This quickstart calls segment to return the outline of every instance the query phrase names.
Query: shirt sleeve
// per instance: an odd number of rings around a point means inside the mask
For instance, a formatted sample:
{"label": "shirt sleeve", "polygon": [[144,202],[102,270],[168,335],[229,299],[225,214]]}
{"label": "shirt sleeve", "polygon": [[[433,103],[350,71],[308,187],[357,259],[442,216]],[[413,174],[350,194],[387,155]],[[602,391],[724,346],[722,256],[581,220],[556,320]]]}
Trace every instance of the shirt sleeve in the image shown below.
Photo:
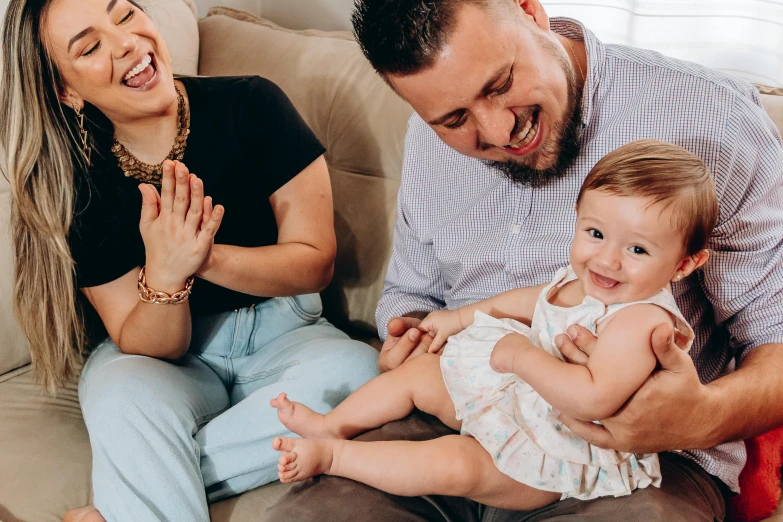
{"label": "shirt sleeve", "polygon": [[725,133],[716,178],[720,205],[718,222],[710,241],[711,257],[705,266],[704,281],[705,292],[713,305],[716,324],[725,324],[731,337],[730,341],[740,362],[753,348],[770,343],[783,343],[783,150],[779,133],[762,108],[757,93],[754,98],[738,96]]}
{"label": "shirt sleeve", "polygon": [[376,323],[381,340],[386,340],[388,320],[394,317],[417,311],[428,312],[444,308],[445,283],[431,241],[423,241],[409,222],[410,204],[406,196],[408,188],[415,184],[411,179],[416,177],[414,162],[408,160],[417,152],[412,150],[414,140],[409,129],[406,140],[401,186],[398,195],[398,213],[393,236],[393,249],[386,276],[382,293],[376,312]]}
{"label": "shirt sleeve", "polygon": [[[138,218],[141,206],[141,197],[133,198],[133,192],[129,201],[107,187],[100,190],[88,183],[83,183],[80,187],[83,191],[77,199],[75,215],[69,236],[69,243],[75,268],[77,288],[94,287],[114,281],[136,267],[144,265],[145,251],[138,227]],[[139,210],[126,212],[128,208]]]}
{"label": "shirt sleeve", "polygon": [[304,121],[284,92],[275,84],[268,80],[258,77],[250,77],[247,83],[247,98],[239,108],[240,133],[245,145],[251,153],[251,160],[257,164],[263,179],[267,197],[270,196],[312,163],[325,152],[325,148]]}

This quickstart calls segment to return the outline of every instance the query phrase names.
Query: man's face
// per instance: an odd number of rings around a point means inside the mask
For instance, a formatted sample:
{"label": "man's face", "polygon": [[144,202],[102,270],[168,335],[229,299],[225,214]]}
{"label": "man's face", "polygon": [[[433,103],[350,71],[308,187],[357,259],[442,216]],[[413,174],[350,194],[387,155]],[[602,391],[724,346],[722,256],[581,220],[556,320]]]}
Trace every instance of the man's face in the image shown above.
{"label": "man's face", "polygon": [[538,24],[520,8],[516,13],[510,8],[496,13],[466,4],[456,14],[455,28],[432,67],[409,76],[392,76],[388,79],[394,88],[435,131],[446,144],[462,154],[484,160],[500,170],[514,181],[538,186],[562,174],[578,153],[578,137],[581,126],[580,94],[572,67],[564,48],[548,29],[548,21]]}

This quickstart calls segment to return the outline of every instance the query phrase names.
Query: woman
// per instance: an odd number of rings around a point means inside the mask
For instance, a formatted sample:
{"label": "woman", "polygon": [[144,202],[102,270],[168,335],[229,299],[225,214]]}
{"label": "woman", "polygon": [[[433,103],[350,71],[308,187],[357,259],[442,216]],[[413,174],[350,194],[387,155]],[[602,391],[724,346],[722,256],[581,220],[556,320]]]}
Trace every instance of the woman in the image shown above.
{"label": "woman", "polygon": [[335,249],[330,185],[322,148],[280,89],[260,78],[173,78],[166,46],[149,18],[130,0],[11,0],[4,25],[2,97],[7,113],[1,131],[13,197],[12,224],[16,266],[15,311],[30,342],[36,374],[48,390],[53,392],[77,371],[87,330],[75,304],[81,292],[100,318],[109,336],[92,351],[81,373],[79,396],[93,451],[94,507],[69,514],[88,520],[139,521],[208,521],[208,503],[275,480],[277,469],[271,439],[287,433],[268,402],[284,389],[327,411],[376,374],[376,351],[349,338],[322,319],[318,293],[331,279]]}

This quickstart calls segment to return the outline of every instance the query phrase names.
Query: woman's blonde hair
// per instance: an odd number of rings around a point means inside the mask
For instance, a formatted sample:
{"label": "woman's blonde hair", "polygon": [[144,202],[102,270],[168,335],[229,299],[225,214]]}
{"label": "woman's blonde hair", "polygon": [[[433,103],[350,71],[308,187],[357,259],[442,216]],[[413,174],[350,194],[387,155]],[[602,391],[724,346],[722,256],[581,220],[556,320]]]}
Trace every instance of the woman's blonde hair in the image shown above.
{"label": "woman's blonde hair", "polygon": [[15,267],[13,293],[14,313],[30,345],[34,376],[49,394],[54,394],[74,376],[81,363],[85,340],[85,327],[77,304],[73,262],[68,237],[74,213],[74,168],[88,168],[77,134],[75,115],[70,109],[64,110],[59,97],[63,87],[61,78],[46,49],[43,31],[46,13],[51,0],[11,0],[5,15],[2,50],[3,59],[0,98],[4,113],[0,127],[0,141],[6,152],[5,173],[9,180],[12,194],[11,227]]}
{"label": "woman's blonde hair", "polygon": [[692,255],[707,247],[709,239],[718,217],[718,206],[715,185],[707,167],[698,156],[679,146],[656,140],[639,140],[627,144],[611,152],[598,161],[584,181],[577,199],[577,208],[585,192],[593,190],[601,190],[618,196],[651,198],[653,203],[662,202],[673,205],[678,228],[683,231],[685,255]]}

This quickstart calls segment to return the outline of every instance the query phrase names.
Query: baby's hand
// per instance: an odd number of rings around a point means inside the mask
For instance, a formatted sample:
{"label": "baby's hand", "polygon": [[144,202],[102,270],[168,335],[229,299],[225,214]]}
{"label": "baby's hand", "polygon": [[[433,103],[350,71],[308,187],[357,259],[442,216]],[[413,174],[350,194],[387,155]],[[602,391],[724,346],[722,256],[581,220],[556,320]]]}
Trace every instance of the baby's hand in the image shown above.
{"label": "baby's hand", "polygon": [[438,353],[446,342],[448,337],[464,329],[458,310],[440,310],[431,313],[421,322],[418,328],[423,332],[429,333],[434,338],[429,347],[428,353]]}
{"label": "baby's hand", "polygon": [[513,373],[514,360],[525,352],[527,348],[533,346],[528,338],[518,333],[512,333],[501,338],[496,344],[491,354],[490,361],[490,366],[495,372],[502,373]]}

